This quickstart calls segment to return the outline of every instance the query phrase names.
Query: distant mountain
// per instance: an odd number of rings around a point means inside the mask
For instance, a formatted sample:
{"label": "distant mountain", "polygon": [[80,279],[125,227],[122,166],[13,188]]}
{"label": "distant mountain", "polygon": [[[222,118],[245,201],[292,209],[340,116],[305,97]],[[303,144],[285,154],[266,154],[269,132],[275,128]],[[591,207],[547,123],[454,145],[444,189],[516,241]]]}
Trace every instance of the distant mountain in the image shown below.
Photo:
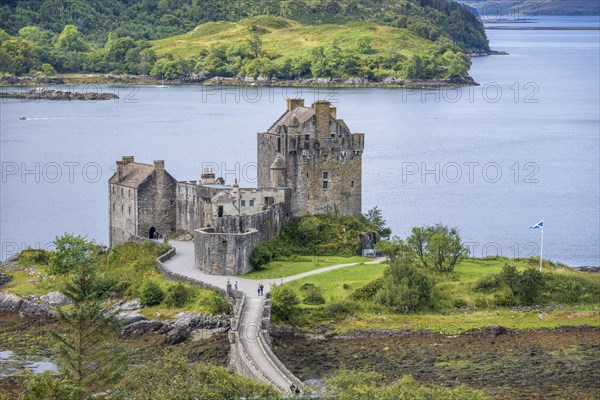
{"label": "distant mountain", "polygon": [[544,15],[557,16],[595,16],[600,15],[600,0],[525,0],[521,1],[511,0],[459,0],[459,2],[467,6],[475,8],[482,18],[496,18],[501,15],[510,16],[517,16],[521,18],[527,18]]}
{"label": "distant mountain", "polygon": [[66,25],[75,25],[87,41],[102,46],[108,41],[108,34],[113,31],[120,37],[127,36],[137,39],[154,40],[185,33],[206,22],[228,21],[233,22],[250,17],[262,15],[279,16],[310,25],[328,23],[338,24],[347,22],[368,20],[396,27],[405,28],[426,39],[435,40],[440,36],[446,36],[466,51],[490,51],[482,23],[472,13],[458,3],[444,0],[144,0],[4,0],[0,6],[0,27],[11,35],[16,35],[20,29],[26,26],[34,26],[56,34],[61,32]]}

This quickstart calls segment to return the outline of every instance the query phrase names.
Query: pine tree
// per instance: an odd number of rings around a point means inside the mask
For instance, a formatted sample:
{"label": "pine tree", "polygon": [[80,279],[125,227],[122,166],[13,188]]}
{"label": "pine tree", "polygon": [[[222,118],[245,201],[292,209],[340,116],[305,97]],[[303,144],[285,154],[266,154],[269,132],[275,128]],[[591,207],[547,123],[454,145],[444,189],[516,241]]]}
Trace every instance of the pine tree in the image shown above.
{"label": "pine tree", "polygon": [[51,332],[58,343],[62,372],[79,388],[82,400],[104,389],[109,385],[119,380],[126,368],[126,353],[116,345],[116,336],[120,329],[116,312],[104,308],[102,302],[103,296],[97,288],[94,262],[91,260],[69,268],[73,271],[67,280],[62,291],[73,303],[72,309],[57,309],[59,320],[66,328],[66,332]]}

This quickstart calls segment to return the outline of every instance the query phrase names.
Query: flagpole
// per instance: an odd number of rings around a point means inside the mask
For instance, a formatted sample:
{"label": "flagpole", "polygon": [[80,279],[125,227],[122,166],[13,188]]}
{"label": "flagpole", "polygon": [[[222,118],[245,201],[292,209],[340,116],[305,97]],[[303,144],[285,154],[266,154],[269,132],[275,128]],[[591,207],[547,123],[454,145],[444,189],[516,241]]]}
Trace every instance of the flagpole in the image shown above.
{"label": "flagpole", "polygon": [[542,272],[542,268],[543,252],[543,243],[544,233],[544,229],[542,226],[541,233],[541,239],[540,256],[540,263],[539,267],[541,273]]}

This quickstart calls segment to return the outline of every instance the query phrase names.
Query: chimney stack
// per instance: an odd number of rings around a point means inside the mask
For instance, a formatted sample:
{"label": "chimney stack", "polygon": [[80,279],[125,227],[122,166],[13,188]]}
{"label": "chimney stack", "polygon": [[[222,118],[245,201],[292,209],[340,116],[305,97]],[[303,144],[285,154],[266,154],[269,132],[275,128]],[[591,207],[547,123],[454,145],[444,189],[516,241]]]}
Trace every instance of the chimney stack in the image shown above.
{"label": "chimney stack", "polygon": [[297,108],[299,107],[303,107],[305,106],[305,102],[304,99],[297,98],[293,99],[289,98],[287,100],[287,111],[292,111]]}
{"label": "chimney stack", "polygon": [[117,173],[118,181],[119,183],[123,181],[124,177],[124,162],[122,161],[117,161]]}
{"label": "chimney stack", "polygon": [[134,161],[134,156],[123,156],[122,159],[124,165],[135,162]]}

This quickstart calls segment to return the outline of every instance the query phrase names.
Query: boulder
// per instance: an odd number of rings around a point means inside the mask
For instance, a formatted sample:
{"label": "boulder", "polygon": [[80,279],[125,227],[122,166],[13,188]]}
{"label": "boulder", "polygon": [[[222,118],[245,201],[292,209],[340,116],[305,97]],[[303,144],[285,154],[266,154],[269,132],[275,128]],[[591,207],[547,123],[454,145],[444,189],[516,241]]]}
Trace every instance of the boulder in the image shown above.
{"label": "boulder", "polygon": [[141,321],[146,321],[149,319],[142,315],[138,312],[123,312],[119,314],[118,313],[117,317],[124,327],[125,327],[131,324]]}
{"label": "boulder", "polygon": [[124,327],[121,334],[130,335],[141,335],[149,333],[157,332],[162,329],[165,324],[159,321],[149,320],[142,320],[130,324]]}
{"label": "boulder", "polygon": [[230,322],[229,318],[221,316],[216,316],[209,314],[185,312],[182,312],[176,315],[176,319],[168,324],[173,328],[188,330],[202,329],[206,329],[229,328]]}
{"label": "boulder", "polygon": [[132,300],[134,301],[126,302],[122,302],[112,307],[111,310],[117,311],[118,310],[125,312],[137,311],[143,308],[143,307],[139,300]]}
{"label": "boulder", "polygon": [[72,304],[71,300],[61,293],[56,291],[54,291],[40,297],[41,301],[45,302],[50,305],[55,306],[63,306],[67,305]]}
{"label": "boulder", "polygon": [[172,329],[165,333],[166,339],[166,343],[172,345],[178,344],[181,343],[190,337],[190,331],[185,329],[175,328]]}
{"label": "boulder", "polygon": [[0,310],[4,312],[18,312],[22,303],[23,299],[15,295],[10,293],[0,292]]}
{"label": "boulder", "polygon": [[56,318],[56,312],[50,308],[48,304],[31,301],[10,293],[0,292],[0,311],[14,313],[18,312],[21,317],[26,317],[41,320],[48,320]]}

